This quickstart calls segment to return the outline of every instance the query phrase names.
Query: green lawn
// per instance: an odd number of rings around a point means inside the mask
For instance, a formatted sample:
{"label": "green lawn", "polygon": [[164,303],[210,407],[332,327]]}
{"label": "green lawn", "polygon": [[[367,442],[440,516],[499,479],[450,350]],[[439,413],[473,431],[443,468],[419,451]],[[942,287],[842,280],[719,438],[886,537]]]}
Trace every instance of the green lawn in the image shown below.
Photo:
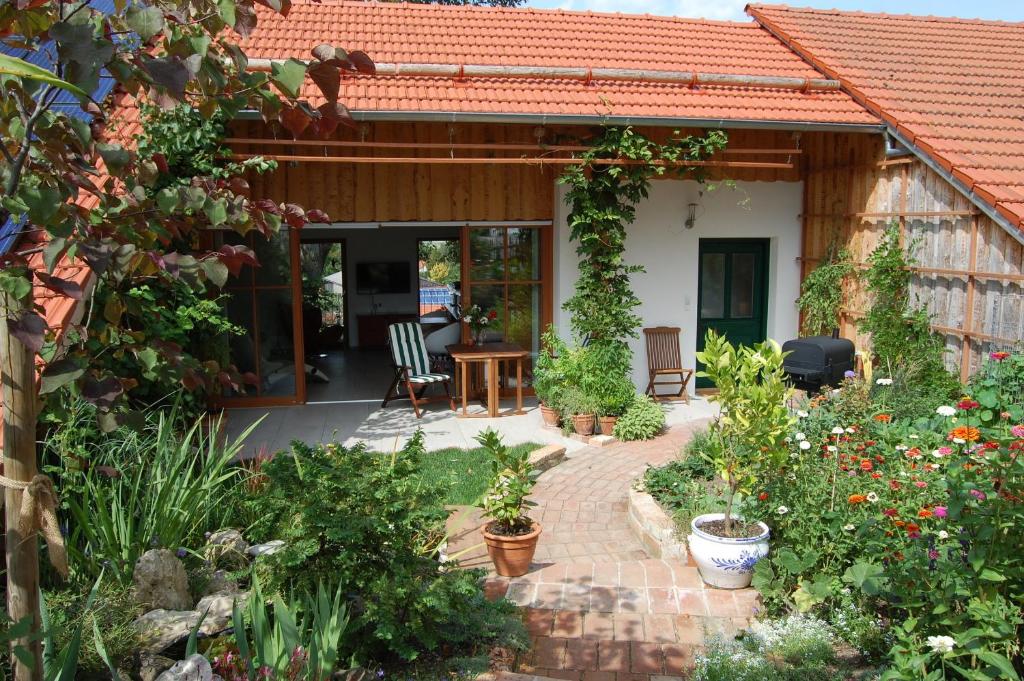
{"label": "green lawn", "polygon": [[[467,505],[474,504],[486,488],[491,472],[490,456],[483,448],[467,449],[447,448],[428,452],[423,459],[422,474],[425,480],[438,483],[449,489],[446,499],[446,504]],[[510,447],[514,452],[533,451],[543,445],[528,443]]]}

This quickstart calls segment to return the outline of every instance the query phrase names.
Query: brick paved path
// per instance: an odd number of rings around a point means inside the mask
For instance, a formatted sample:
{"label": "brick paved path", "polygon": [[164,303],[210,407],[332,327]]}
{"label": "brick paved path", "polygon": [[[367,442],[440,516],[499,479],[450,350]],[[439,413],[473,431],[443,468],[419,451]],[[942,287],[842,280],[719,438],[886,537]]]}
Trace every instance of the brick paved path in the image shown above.
{"label": "brick paved path", "polygon": [[[537,504],[530,513],[544,528],[531,572],[520,578],[489,577],[485,586],[491,598],[505,597],[522,607],[534,646],[520,661],[518,671],[540,676],[588,681],[658,681],[685,676],[692,666],[694,655],[709,634],[729,634],[748,624],[758,600],[753,589],[734,591],[704,587],[695,567],[681,562],[651,559],[627,525],[627,491],[649,465],[661,465],[675,458],[692,433],[705,425],[705,421],[672,428],[664,435],[650,442],[620,443],[603,448],[591,447],[570,454],[566,461],[541,475],[530,499]],[[450,552],[465,566],[491,568],[479,538],[480,516],[471,509],[455,515]]]}

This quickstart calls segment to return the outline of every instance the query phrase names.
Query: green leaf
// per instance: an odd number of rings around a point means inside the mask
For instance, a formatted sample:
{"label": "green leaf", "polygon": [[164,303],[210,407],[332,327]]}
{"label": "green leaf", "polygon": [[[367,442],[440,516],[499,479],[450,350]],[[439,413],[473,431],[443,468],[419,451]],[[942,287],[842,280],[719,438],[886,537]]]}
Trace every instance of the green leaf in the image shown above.
{"label": "green leaf", "polygon": [[860,562],[856,563],[846,570],[842,578],[846,582],[851,583],[869,595],[875,595],[880,593],[884,580],[883,575],[884,571],[882,567],[872,563]]}
{"label": "green leaf", "polygon": [[208,258],[201,261],[201,266],[208,279],[217,287],[221,288],[226,284],[229,273],[228,266],[216,258]]}
{"label": "green leaf", "polygon": [[157,205],[161,212],[168,215],[174,213],[178,206],[178,191],[174,188],[168,187],[161,190],[157,193],[156,200]]}
{"label": "green leaf", "polygon": [[984,568],[979,575],[980,580],[992,582],[1001,582],[1007,579],[1001,574],[989,568]]}
{"label": "green leaf", "polygon": [[50,72],[37,66],[31,64],[21,59],[0,53],[0,74],[10,74],[25,79],[43,82],[65,90],[84,99],[88,99],[88,94],[78,87],[58,78]]}
{"label": "green leaf", "polygon": [[125,19],[129,27],[141,37],[143,41],[147,41],[162,30],[164,26],[164,19],[162,11],[156,6],[144,6],[133,4],[126,12]]}
{"label": "green leaf", "polygon": [[987,664],[994,666],[999,670],[1000,674],[999,678],[1009,680],[1019,679],[1019,676],[1013,667],[1012,663],[1005,657],[993,651],[985,649],[982,649],[975,652],[979,659]]}
{"label": "green leaf", "polygon": [[44,186],[21,187],[20,197],[27,207],[29,220],[35,224],[45,227],[61,208],[62,202],[61,192],[56,188]]}
{"label": "green leaf", "polygon": [[227,218],[227,202],[223,199],[218,199],[214,200],[207,200],[203,209],[212,226],[219,226],[226,222]]}
{"label": "green leaf", "polygon": [[97,619],[93,618],[93,624],[94,646],[98,655],[106,666],[110,674],[111,681],[121,681],[116,667],[112,662],[106,650],[100,631]]}
{"label": "green leaf", "polygon": [[96,145],[97,150],[110,171],[116,173],[126,167],[131,162],[131,156],[129,152],[119,145],[103,144],[101,143]]}
{"label": "green leaf", "polygon": [[139,360],[143,365],[147,371],[152,371],[159,361],[159,357],[156,351],[151,347],[147,347],[137,352],[137,356]]}
{"label": "green leaf", "polygon": [[272,62],[271,69],[271,81],[287,95],[292,98],[297,98],[304,79],[306,74],[306,65],[297,59],[291,58],[284,62]]}
{"label": "green leaf", "polygon": [[79,364],[77,360],[70,358],[65,358],[50,363],[42,373],[40,381],[40,394],[47,394],[55,391],[73,382],[83,375],[85,371],[85,367]]}

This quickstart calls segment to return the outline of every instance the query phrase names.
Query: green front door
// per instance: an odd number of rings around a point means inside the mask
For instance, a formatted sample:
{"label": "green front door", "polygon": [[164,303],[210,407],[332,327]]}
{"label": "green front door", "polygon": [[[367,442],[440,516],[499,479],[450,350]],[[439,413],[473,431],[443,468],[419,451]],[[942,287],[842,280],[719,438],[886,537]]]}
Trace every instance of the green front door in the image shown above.
{"label": "green front door", "polygon": [[[767,300],[768,296],[767,267],[768,240],[701,239],[699,247],[699,275],[697,345],[698,351],[703,350],[705,335],[710,328],[725,336],[734,344],[748,345],[766,340]],[[713,387],[708,379],[698,378],[696,387]],[[698,371],[703,368],[698,362]]]}

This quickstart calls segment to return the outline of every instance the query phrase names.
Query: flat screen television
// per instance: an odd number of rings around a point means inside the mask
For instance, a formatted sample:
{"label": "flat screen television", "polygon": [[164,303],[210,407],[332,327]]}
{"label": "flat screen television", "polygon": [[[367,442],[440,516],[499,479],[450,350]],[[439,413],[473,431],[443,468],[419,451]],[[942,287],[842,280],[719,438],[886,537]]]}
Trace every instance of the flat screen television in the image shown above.
{"label": "flat screen television", "polygon": [[358,294],[368,295],[410,292],[410,274],[411,268],[409,262],[371,262],[367,263],[356,263],[356,290]]}

